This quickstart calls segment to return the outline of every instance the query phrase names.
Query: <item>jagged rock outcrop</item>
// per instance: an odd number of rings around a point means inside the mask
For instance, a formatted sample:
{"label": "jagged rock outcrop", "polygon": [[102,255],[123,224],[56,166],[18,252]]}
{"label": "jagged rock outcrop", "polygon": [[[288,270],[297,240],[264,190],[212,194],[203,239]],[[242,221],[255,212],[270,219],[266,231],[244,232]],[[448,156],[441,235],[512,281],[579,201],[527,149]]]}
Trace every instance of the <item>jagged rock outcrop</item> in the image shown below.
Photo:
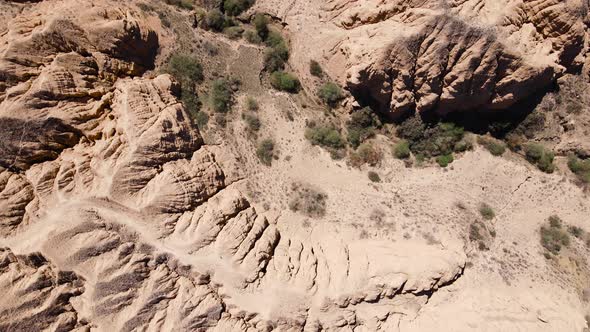
{"label": "jagged rock outcrop", "polygon": [[73,307],[71,301],[73,297],[80,296],[84,291],[84,279],[72,272],[59,269],[38,252],[26,255],[17,255],[7,248],[0,248],[0,287],[4,300],[0,302],[0,329],[6,331],[39,331],[43,330],[60,331],[72,331],[83,327],[87,323],[80,319],[78,313]]}
{"label": "jagged rock outcrop", "polygon": [[585,21],[588,15],[588,3],[576,0],[561,1],[555,0],[531,1],[527,0],[499,1],[474,0],[456,1],[346,1],[334,0],[321,3],[301,0],[285,3],[269,0],[258,2],[259,9],[272,13],[286,22],[295,46],[292,63],[302,72],[306,72],[309,59],[321,60],[330,75],[346,86],[361,103],[368,104],[385,115],[396,118],[412,110],[420,112],[435,111],[440,114],[457,111],[506,109],[534,93],[548,88],[556,79],[567,71],[578,71],[583,64],[585,41]]}

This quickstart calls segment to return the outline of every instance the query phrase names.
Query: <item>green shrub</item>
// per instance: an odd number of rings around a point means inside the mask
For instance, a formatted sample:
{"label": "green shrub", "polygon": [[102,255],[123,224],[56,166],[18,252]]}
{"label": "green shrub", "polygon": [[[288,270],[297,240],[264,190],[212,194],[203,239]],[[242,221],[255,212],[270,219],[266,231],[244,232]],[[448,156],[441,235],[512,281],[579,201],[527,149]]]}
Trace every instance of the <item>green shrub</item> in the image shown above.
{"label": "green shrub", "polygon": [[207,13],[206,20],[206,24],[209,29],[219,32],[222,31],[225,25],[225,17],[223,13],[219,10],[217,9],[213,9]]}
{"label": "green shrub", "polygon": [[397,131],[398,136],[408,141],[411,151],[416,155],[420,154],[427,157],[438,156],[443,156],[442,160],[452,160],[448,157],[454,152],[460,152],[464,149],[469,148],[469,142],[465,142],[466,146],[458,143],[464,140],[464,129],[452,123],[440,123],[428,126],[417,116],[408,119],[398,126]]}
{"label": "green shrub", "polygon": [[252,132],[257,132],[260,130],[261,126],[261,122],[259,118],[254,114],[244,114],[243,117],[244,121],[246,122],[248,131],[254,133]]}
{"label": "green shrub", "polygon": [[590,183],[590,158],[583,160],[579,158],[574,155],[570,155],[568,161],[568,166],[571,171],[578,176],[580,180],[586,183]]}
{"label": "green shrub", "polygon": [[382,152],[371,144],[367,143],[363,143],[355,152],[351,153],[350,158],[350,164],[354,167],[359,167],[365,164],[372,166],[376,166],[382,162],[383,156]]}
{"label": "green shrub", "polygon": [[394,150],[394,156],[399,159],[406,159],[410,157],[410,150],[408,141],[404,140],[401,140],[395,145]]}
{"label": "green shrub", "polygon": [[256,99],[252,97],[248,96],[246,100],[246,109],[250,111],[258,111],[259,109],[259,105]]}
{"label": "green shrub", "polygon": [[368,177],[371,182],[377,183],[381,182],[381,178],[380,178],[379,174],[373,171],[369,171],[368,173]]}
{"label": "green shrub", "polygon": [[300,83],[298,79],[292,74],[280,71],[272,72],[270,79],[271,86],[275,89],[292,93],[297,93],[300,88]]}
{"label": "green shrub", "polygon": [[270,30],[265,40],[265,44],[269,47],[274,48],[279,47],[283,47],[287,48],[287,44],[283,37],[279,32],[272,30]]}
{"label": "green shrub", "polygon": [[212,88],[210,96],[211,100],[211,108],[216,112],[221,113],[225,113],[229,111],[231,105],[233,93],[230,87],[229,82],[225,79],[218,79],[213,82]]}
{"label": "green shrub", "polygon": [[243,34],[244,38],[249,42],[254,44],[258,44],[262,43],[262,39],[255,31],[251,30],[246,30]]}
{"label": "green shrub", "polygon": [[537,143],[532,143],[525,146],[525,155],[527,160],[531,163],[537,166],[537,168],[544,172],[549,173],[553,173],[555,169],[555,165],[553,164],[554,156],[553,152],[548,150],[543,146]]}
{"label": "green shrub", "polygon": [[339,86],[332,82],[325,83],[319,90],[318,93],[319,98],[330,107],[335,107],[338,101],[342,99],[343,95],[341,90]]}
{"label": "green shrub", "polygon": [[268,36],[269,30],[268,26],[269,22],[268,18],[263,14],[262,13],[258,13],[254,16],[253,21],[255,28],[258,35],[262,40],[266,40],[267,36]]}
{"label": "green shrub", "polygon": [[549,227],[545,226],[541,226],[540,233],[541,238],[540,241],[542,246],[550,252],[555,255],[559,254],[563,246],[564,247],[569,247],[570,243],[570,239],[568,233],[563,230],[561,226],[561,220],[556,216],[551,216],[549,219]]}
{"label": "green shrub", "polygon": [[254,3],[254,0],[225,0],[223,5],[225,13],[228,15],[232,16],[236,16],[240,14],[244,11],[251,7]]}
{"label": "green shrub", "polygon": [[353,113],[351,117],[350,121],[347,122],[347,130],[348,134],[347,138],[350,144],[355,148],[368,139],[374,136],[376,127],[381,127],[381,122],[377,116],[368,106],[362,109]]}
{"label": "green shrub", "polygon": [[190,10],[194,9],[194,1],[190,0],[165,0],[166,3],[172,5],[176,6],[180,8]]}
{"label": "green shrub", "polygon": [[488,150],[492,155],[496,156],[500,156],[504,154],[506,149],[506,145],[502,142],[493,138],[483,137],[478,137],[478,143],[480,144]]}
{"label": "green shrub", "polygon": [[265,50],[264,58],[265,68],[268,72],[273,72],[283,70],[289,57],[289,51],[287,45],[284,43],[280,43],[273,47],[270,47]]}
{"label": "green shrub", "polygon": [[341,149],[345,147],[344,141],[342,137],[338,131],[332,127],[326,126],[315,126],[307,129],[305,133],[305,137],[310,141],[312,145],[318,145],[324,147],[336,149]]}
{"label": "green shrub", "polygon": [[446,167],[455,160],[452,154],[443,154],[445,155],[441,155],[436,158],[436,162],[438,163],[440,167]]}
{"label": "green shrub", "polygon": [[236,40],[241,38],[244,31],[244,29],[240,27],[236,26],[232,26],[224,29],[223,32],[229,39]]}
{"label": "green shrub", "polygon": [[187,85],[195,84],[203,79],[203,71],[202,66],[197,58],[193,56],[185,54],[175,54],[170,57],[167,67],[166,67],[165,71],[176,78],[182,85]]}
{"label": "green shrub", "polygon": [[319,63],[317,61],[313,60],[311,60],[310,63],[310,74],[317,77],[322,77],[323,75],[323,70]]}
{"label": "green shrub", "polygon": [[487,220],[491,220],[495,218],[495,213],[492,207],[490,206],[486,203],[482,203],[479,208],[479,211],[482,217]]}
{"label": "green shrub", "polygon": [[200,111],[201,103],[197,95],[195,87],[203,78],[203,72],[201,64],[196,57],[184,54],[173,54],[170,58],[164,70],[171,75],[181,84],[180,95],[181,102],[193,121],[196,121]]}
{"label": "green shrub", "polygon": [[259,143],[257,148],[256,153],[261,163],[267,166],[271,166],[273,158],[274,158],[275,154],[275,144],[273,140],[271,139],[265,139],[260,142]]}

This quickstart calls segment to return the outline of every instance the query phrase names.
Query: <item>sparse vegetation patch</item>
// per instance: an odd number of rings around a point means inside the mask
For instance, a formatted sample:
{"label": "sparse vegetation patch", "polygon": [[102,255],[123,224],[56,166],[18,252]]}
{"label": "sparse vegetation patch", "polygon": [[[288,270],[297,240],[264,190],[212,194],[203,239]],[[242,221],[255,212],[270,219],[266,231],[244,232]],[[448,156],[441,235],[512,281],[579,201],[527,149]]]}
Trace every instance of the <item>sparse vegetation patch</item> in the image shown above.
{"label": "sparse vegetation patch", "polygon": [[321,66],[317,61],[313,60],[311,60],[310,63],[310,74],[314,76],[319,77],[321,78],[323,75],[323,70]]}
{"label": "sparse vegetation patch", "polygon": [[328,82],[321,86],[318,92],[318,97],[326,104],[330,107],[335,107],[337,104],[343,97],[342,91],[339,86],[332,82]]}
{"label": "sparse vegetation patch", "polygon": [[259,142],[256,152],[257,155],[262,164],[263,164],[270,167],[275,156],[276,151],[275,150],[275,144],[273,140],[269,138],[270,139],[265,139]]}
{"label": "sparse vegetation patch", "polygon": [[358,149],[350,154],[350,164],[354,167],[359,167],[365,164],[372,166],[376,166],[380,164],[383,158],[383,155],[380,149],[369,143],[363,143]]}
{"label": "sparse vegetation patch", "polygon": [[328,197],[327,194],[309,185],[297,183],[293,183],[291,188],[292,194],[292,198],[289,204],[290,210],[303,214],[309,217],[316,218],[323,217],[326,212],[326,206]]}
{"label": "sparse vegetation patch", "polygon": [[410,151],[409,144],[407,140],[400,140],[394,147],[394,156],[398,159],[406,159],[410,157]]}
{"label": "sparse vegetation patch", "polygon": [[479,208],[479,211],[482,217],[487,220],[491,220],[495,218],[495,213],[492,207],[486,203],[482,203]]}
{"label": "sparse vegetation patch", "polygon": [[548,225],[542,226],[540,230],[541,244],[547,251],[554,255],[558,255],[563,247],[569,247],[570,243],[570,238],[567,232],[563,228],[561,219],[557,216],[550,216]]}
{"label": "sparse vegetation patch", "polygon": [[345,147],[345,143],[340,133],[332,126],[317,125],[311,127],[307,129],[305,133],[305,137],[314,145],[318,145],[323,147],[335,149],[341,149]]}
{"label": "sparse vegetation patch", "polygon": [[477,141],[481,145],[487,149],[492,155],[496,156],[500,156],[504,154],[506,150],[506,146],[503,142],[493,138],[489,137],[478,137]]}
{"label": "sparse vegetation patch", "polygon": [[230,82],[225,79],[219,79],[214,81],[212,87],[210,97],[211,107],[215,112],[220,113],[225,113],[229,112],[232,102],[233,92],[230,86]]}
{"label": "sparse vegetation patch", "polygon": [[356,148],[362,143],[375,135],[376,129],[380,127],[381,123],[378,117],[368,106],[351,114],[351,119],[347,123],[347,130],[348,134],[347,138],[350,145]]}
{"label": "sparse vegetation patch", "polygon": [[553,164],[554,158],[554,153],[546,148],[542,145],[537,143],[532,143],[525,146],[525,155],[527,160],[531,163],[537,166],[538,169],[546,173],[553,173],[555,169],[555,165]]}
{"label": "sparse vegetation patch", "polygon": [[590,183],[590,158],[583,160],[574,155],[570,155],[568,161],[568,167],[582,182],[586,183]]}

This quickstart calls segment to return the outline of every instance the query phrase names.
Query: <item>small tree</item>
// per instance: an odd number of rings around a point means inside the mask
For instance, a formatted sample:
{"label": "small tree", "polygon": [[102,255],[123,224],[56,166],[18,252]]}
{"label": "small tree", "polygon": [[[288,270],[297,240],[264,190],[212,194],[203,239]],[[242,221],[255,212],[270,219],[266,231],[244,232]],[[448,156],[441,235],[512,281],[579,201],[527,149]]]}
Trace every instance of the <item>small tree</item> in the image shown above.
{"label": "small tree", "polygon": [[328,82],[321,87],[318,92],[318,95],[322,101],[331,107],[335,107],[338,101],[343,98],[342,92],[339,86],[332,82]]}

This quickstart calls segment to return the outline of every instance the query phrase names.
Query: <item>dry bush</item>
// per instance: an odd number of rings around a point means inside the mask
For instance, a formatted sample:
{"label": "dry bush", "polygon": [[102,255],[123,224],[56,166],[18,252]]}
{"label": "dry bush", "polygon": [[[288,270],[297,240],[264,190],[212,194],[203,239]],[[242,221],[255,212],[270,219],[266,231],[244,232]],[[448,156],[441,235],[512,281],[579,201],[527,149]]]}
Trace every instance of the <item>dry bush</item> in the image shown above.
{"label": "dry bush", "polygon": [[327,194],[310,185],[301,183],[293,183],[291,189],[292,198],[289,204],[289,207],[292,211],[300,213],[313,218],[319,218],[324,216],[326,212]]}

